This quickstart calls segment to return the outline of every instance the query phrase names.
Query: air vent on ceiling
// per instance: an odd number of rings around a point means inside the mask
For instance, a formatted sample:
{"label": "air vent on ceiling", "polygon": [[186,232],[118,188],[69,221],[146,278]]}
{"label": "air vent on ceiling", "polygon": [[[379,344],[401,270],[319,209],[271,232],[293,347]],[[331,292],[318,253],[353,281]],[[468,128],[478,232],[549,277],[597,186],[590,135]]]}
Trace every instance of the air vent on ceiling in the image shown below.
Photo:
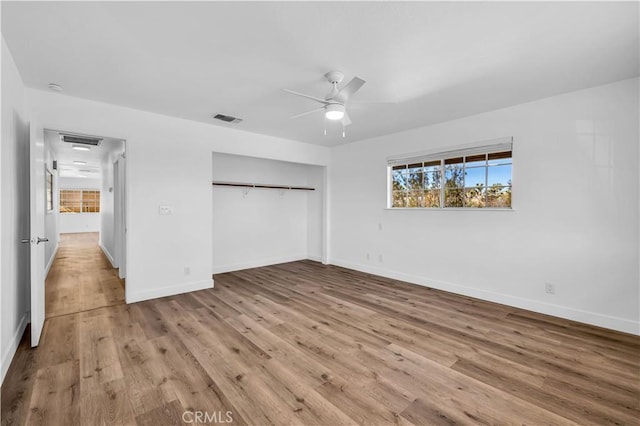
{"label": "air vent on ceiling", "polygon": [[236,124],[242,122],[243,120],[239,118],[231,116],[221,114],[217,114],[212,117],[216,119],[229,123]]}
{"label": "air vent on ceiling", "polygon": [[101,138],[81,136],[71,135],[62,135],[62,141],[67,143],[87,145],[94,146],[99,146],[103,140]]}

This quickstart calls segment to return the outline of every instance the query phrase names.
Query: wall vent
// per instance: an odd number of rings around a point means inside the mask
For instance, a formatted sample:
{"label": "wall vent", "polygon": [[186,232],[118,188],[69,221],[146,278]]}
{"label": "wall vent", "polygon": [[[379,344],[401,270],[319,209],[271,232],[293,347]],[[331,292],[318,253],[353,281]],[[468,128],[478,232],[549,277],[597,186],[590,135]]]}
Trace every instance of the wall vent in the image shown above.
{"label": "wall vent", "polygon": [[67,143],[87,145],[94,146],[98,146],[102,143],[102,138],[90,137],[85,136],[69,135],[61,135],[62,141]]}
{"label": "wall vent", "polygon": [[233,124],[237,124],[243,121],[242,119],[235,117],[221,114],[217,114],[212,117],[216,119],[229,123]]}

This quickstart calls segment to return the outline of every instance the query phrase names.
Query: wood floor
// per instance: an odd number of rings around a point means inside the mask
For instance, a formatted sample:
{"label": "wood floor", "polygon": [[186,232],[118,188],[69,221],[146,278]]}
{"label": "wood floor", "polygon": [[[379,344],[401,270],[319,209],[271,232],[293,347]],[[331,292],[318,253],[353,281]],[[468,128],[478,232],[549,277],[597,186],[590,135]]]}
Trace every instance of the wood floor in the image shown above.
{"label": "wood floor", "polygon": [[118,277],[117,272],[111,265],[98,245],[99,233],[78,233],[74,234],[61,234],[59,244],[58,252],[47,277],[45,285],[45,312],[46,318],[89,310],[117,304],[123,304],[125,300],[123,282]]}
{"label": "wood floor", "polygon": [[229,421],[239,425],[297,424],[308,425],[371,424],[429,425],[446,424],[522,424],[637,425],[640,414],[640,338],[614,332],[309,261],[302,261],[215,276],[215,289],[128,305],[117,305],[47,319],[40,348],[30,351],[25,337],[2,387],[2,424],[84,425],[105,424],[169,425],[195,421],[198,410],[202,420]]}

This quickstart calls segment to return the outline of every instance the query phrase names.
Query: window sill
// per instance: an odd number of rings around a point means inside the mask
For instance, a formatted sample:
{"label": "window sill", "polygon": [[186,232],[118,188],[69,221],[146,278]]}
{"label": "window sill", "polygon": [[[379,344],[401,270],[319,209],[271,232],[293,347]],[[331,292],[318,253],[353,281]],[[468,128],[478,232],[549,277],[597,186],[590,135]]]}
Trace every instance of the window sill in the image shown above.
{"label": "window sill", "polygon": [[396,211],[481,211],[504,212],[513,212],[516,210],[512,208],[416,208],[418,207],[410,208],[388,208],[388,207],[383,210]]}

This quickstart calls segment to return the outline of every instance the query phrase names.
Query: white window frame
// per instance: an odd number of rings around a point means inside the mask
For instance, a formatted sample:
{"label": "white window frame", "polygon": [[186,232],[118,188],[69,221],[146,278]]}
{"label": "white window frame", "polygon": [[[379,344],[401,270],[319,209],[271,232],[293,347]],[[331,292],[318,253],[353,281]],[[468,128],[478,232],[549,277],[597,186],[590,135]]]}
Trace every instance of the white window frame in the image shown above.
{"label": "white window frame", "polygon": [[[506,207],[445,207],[445,160],[454,158],[485,154],[489,154],[509,151],[512,153],[511,158],[512,172],[510,188],[513,194],[513,137],[502,138],[465,145],[453,147],[446,151],[438,150],[433,150],[390,157],[387,160],[387,197],[386,208],[392,210],[463,210],[467,211],[474,210],[488,210],[513,211],[513,199],[510,206]],[[439,207],[393,207],[393,170],[394,166],[430,162],[439,161],[441,174]],[[485,183],[487,183],[489,168],[489,164],[486,160],[485,167]],[[465,161],[463,160],[463,170],[465,170]],[[463,198],[465,188],[463,184]]]}
{"label": "white window frame", "polygon": [[52,171],[45,165],[45,205],[47,214],[52,214],[55,210],[55,200],[54,175]]}
{"label": "white window frame", "polygon": [[[60,200],[59,204],[58,209],[59,214],[65,215],[80,214],[102,214],[102,192],[100,189],[92,188],[58,188],[58,196]],[[80,212],[62,212],[62,191],[78,191],[81,193],[80,202]],[[85,205],[84,194],[86,192],[97,192],[99,195],[98,212],[84,212],[83,210]]]}

